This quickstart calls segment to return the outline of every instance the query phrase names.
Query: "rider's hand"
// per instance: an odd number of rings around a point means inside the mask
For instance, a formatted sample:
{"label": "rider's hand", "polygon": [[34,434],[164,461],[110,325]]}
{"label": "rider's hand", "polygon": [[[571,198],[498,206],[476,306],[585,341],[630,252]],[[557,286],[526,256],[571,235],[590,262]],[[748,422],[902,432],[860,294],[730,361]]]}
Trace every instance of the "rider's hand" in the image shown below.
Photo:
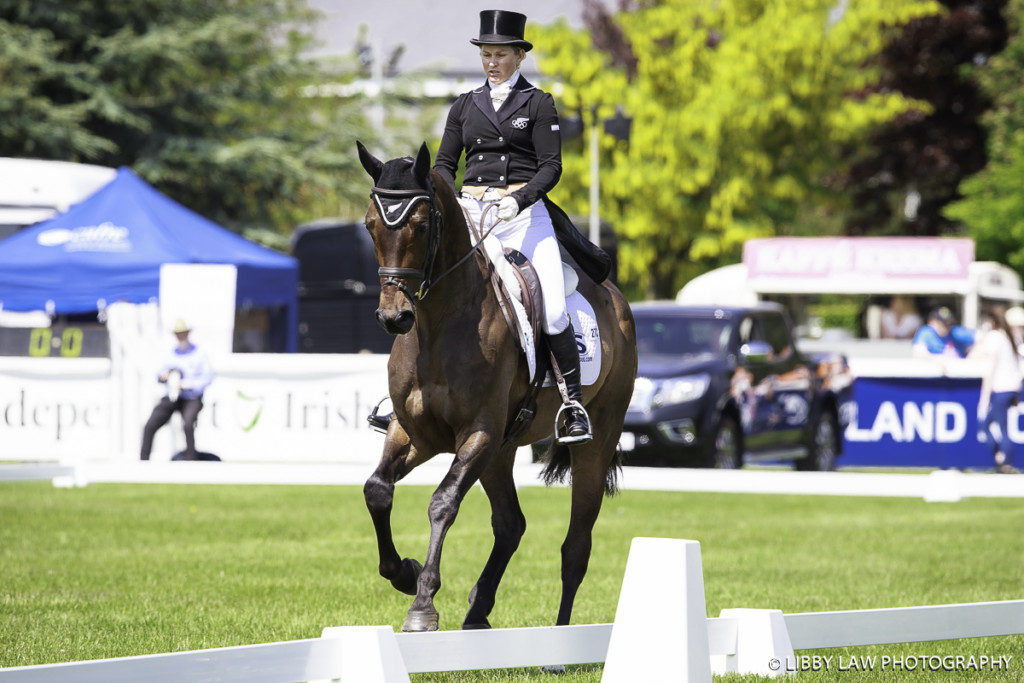
{"label": "rider's hand", "polygon": [[497,215],[500,220],[511,221],[519,212],[519,206],[515,198],[510,195],[503,198],[499,203],[497,207]]}

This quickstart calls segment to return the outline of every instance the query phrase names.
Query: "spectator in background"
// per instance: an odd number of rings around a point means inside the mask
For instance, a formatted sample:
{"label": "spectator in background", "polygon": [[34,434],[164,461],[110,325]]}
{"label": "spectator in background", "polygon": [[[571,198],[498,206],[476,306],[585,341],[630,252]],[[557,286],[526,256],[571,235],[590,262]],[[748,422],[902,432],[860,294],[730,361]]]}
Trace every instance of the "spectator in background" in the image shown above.
{"label": "spectator in background", "polygon": [[172,373],[178,373],[180,380],[180,390],[177,396],[171,397],[167,388],[164,396],[154,409],[144,428],[141,449],[141,460],[149,460],[155,433],[168,422],[176,410],[181,414],[186,444],[184,460],[196,460],[194,431],[196,419],[203,406],[202,398],[205,390],[213,379],[213,372],[206,354],[188,339],[192,329],[181,319],[177,319],[173,328],[177,343],[164,362],[158,376],[158,381],[166,386]]}
{"label": "spectator in background", "polygon": [[952,312],[948,307],[943,306],[932,310],[929,314],[927,323],[919,328],[913,339],[912,350],[914,357],[921,358],[965,358],[969,349],[974,343],[974,332],[957,324]]}
{"label": "spectator in background", "polygon": [[881,337],[888,339],[912,339],[922,324],[922,318],[915,312],[912,300],[904,295],[894,295],[890,301],[889,307],[881,311],[880,325]]}
{"label": "spectator in background", "polygon": [[978,406],[978,418],[992,447],[996,471],[1000,473],[1011,473],[1015,471],[1013,467],[1013,443],[1008,436],[1008,411],[1018,403],[1023,376],[1020,367],[1020,358],[1014,343],[1011,329],[1003,315],[994,311],[985,311],[979,329],[980,335],[977,351],[972,351],[972,356],[977,355],[986,362],[986,368],[982,376],[981,391]]}
{"label": "spectator in background", "polygon": [[1019,306],[1015,306],[1008,309],[1005,314],[1005,319],[1009,327],[1012,334],[1012,339],[1019,356],[1024,356],[1024,308]]}

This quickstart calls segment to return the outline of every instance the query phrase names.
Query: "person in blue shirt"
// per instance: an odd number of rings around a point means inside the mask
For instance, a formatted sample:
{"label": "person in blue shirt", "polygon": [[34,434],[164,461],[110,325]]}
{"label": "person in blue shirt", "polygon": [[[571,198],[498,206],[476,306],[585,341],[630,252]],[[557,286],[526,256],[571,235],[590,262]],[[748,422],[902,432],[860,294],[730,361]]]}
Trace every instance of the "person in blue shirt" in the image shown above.
{"label": "person in blue shirt", "polygon": [[937,356],[964,358],[975,340],[974,332],[967,328],[957,325],[952,312],[948,307],[943,306],[932,310],[929,314],[926,324],[919,328],[913,339],[912,346],[914,357],[925,358]]}
{"label": "person in blue shirt", "polygon": [[182,319],[178,319],[173,328],[177,343],[160,368],[157,381],[167,385],[172,373],[177,373],[180,378],[180,391],[173,399],[166,388],[164,396],[155,407],[144,428],[141,449],[141,460],[149,460],[155,433],[168,422],[176,410],[181,414],[186,444],[184,460],[196,460],[194,429],[197,417],[203,406],[203,393],[214,377],[211,365],[205,353],[189,340],[191,329]]}

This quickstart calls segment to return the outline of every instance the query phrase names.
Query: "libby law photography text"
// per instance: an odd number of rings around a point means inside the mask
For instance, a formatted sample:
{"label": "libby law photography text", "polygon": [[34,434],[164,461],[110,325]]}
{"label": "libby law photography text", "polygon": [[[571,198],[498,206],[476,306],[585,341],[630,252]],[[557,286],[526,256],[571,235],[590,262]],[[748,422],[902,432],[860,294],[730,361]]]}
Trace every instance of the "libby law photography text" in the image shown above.
{"label": "libby law photography text", "polygon": [[776,658],[769,660],[769,668],[773,671],[783,670],[787,672],[810,671],[916,671],[1002,671],[1009,670],[1013,655],[910,655],[848,656],[798,655],[791,658],[787,657],[783,660]]}

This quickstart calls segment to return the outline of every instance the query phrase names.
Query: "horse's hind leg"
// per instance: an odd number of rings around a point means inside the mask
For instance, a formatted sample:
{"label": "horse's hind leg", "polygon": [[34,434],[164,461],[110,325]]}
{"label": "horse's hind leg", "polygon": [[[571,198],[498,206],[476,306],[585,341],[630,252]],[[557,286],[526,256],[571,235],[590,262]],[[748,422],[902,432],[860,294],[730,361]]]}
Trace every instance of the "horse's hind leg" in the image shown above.
{"label": "horse's hind leg", "polygon": [[395,482],[402,478],[417,465],[424,460],[412,445],[408,436],[395,420],[389,429],[381,459],[376,469],[364,485],[364,496],[375,530],[379,553],[379,572],[399,591],[411,595],[416,594],[416,583],[422,567],[415,559],[400,557],[394,545],[390,520]]}
{"label": "horse's hind leg", "polygon": [[510,450],[497,455],[482,475],[480,481],[490,501],[492,513],[491,520],[494,537],[494,545],[486,564],[469,597],[470,608],[462,625],[463,629],[491,628],[487,618],[493,607],[497,590],[508,563],[518,547],[526,527],[526,521],[519,503],[512,472],[515,452]]}
{"label": "horse's hind leg", "polygon": [[491,438],[486,431],[477,431],[468,437],[460,446],[449,470],[431,498],[428,510],[431,532],[427,555],[417,582],[417,593],[402,628],[403,631],[429,631],[438,629],[438,615],[432,599],[440,587],[440,562],[444,538],[455,519],[464,496],[480,476],[494,450]]}
{"label": "horse's hind leg", "polygon": [[592,531],[599,514],[605,493],[608,470],[614,456],[618,435],[595,434],[595,439],[587,444],[572,447],[572,492],[570,521],[566,537],[561,548],[561,562],[562,595],[556,625],[569,625],[576,594],[588,568],[592,544]]}

